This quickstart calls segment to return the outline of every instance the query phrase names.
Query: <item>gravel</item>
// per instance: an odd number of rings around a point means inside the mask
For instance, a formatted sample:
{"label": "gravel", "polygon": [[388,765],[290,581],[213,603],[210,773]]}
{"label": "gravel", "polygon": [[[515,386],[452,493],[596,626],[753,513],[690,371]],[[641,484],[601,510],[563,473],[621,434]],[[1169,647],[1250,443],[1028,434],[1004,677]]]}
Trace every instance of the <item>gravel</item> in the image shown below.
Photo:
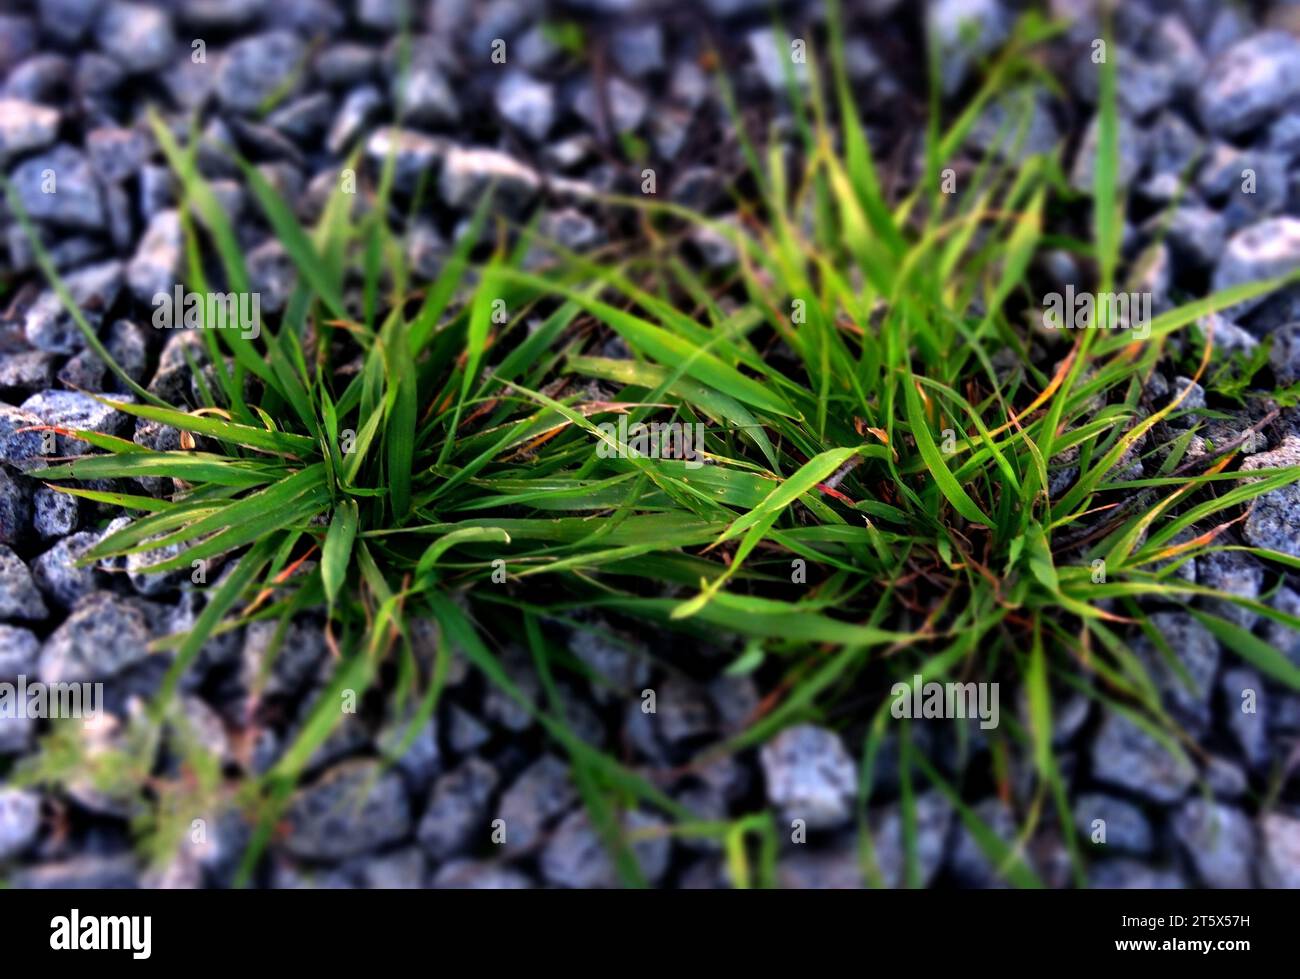
{"label": "gravel", "polygon": [[367,759],[342,763],[329,770],[316,782],[295,794],[285,814],[289,829],[284,845],[289,852],[303,859],[336,862],[343,859],[372,852],[406,837],[411,830],[412,816],[402,779],[395,772],[384,773],[379,763]]}
{"label": "gravel", "polygon": [[482,759],[470,758],[460,766],[437,780],[429,796],[427,806],[418,826],[417,837],[421,846],[430,857],[436,860],[444,860],[469,846],[474,839],[489,840],[491,831],[486,816],[489,799],[497,787],[498,775],[493,767]]}
{"label": "gravel", "polygon": [[1094,775],[1100,780],[1130,791],[1158,803],[1166,804],[1176,802],[1184,796],[1195,780],[1195,772],[1190,763],[1169,753],[1161,743],[1123,715],[1112,713],[1106,717],[1092,747],[1092,766]]}
{"label": "gravel", "polygon": [[27,566],[9,547],[0,544],[0,619],[41,620],[47,618],[48,610]]}
{"label": "gravel", "polygon": [[30,847],[38,835],[40,826],[40,797],[31,791],[0,788],[0,861],[11,859]]}
{"label": "gravel", "polygon": [[1171,825],[1173,833],[1205,886],[1215,888],[1244,888],[1252,885],[1252,866],[1255,860],[1255,831],[1250,819],[1238,809],[1197,798],[1190,800],[1174,814]]}
{"label": "gravel", "polygon": [[780,811],[785,822],[801,818],[809,829],[835,828],[850,820],[857,791],[857,768],[835,732],[811,725],[799,725],[783,731],[761,748],[760,758],[765,777],[768,801]]}
{"label": "gravel", "polygon": [[[547,843],[540,857],[539,864],[545,880],[553,886],[570,888],[607,889],[618,886],[620,879],[617,869],[599,835],[593,827],[586,810],[578,810],[563,820]],[[665,824],[656,817],[634,810],[624,815],[621,825],[625,840],[644,880],[653,885],[661,881],[667,870],[670,844],[663,832]]]}
{"label": "gravel", "polygon": [[79,599],[64,622],[46,639],[41,649],[38,673],[41,682],[94,682],[106,680],[150,657],[146,645],[151,636],[146,617],[140,607],[108,592],[95,591]]}

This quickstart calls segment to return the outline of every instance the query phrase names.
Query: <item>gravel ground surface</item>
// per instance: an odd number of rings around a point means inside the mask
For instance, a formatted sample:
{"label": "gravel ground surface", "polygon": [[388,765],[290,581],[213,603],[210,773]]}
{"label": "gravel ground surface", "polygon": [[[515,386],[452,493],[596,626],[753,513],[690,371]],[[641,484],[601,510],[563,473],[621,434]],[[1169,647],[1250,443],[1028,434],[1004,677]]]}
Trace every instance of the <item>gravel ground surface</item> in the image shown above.
{"label": "gravel ground surface", "polygon": [[[742,161],[720,94],[707,72],[716,47],[748,121],[788,120],[781,50],[765,0],[578,0],[548,5],[512,0],[167,0],[42,0],[0,4],[0,163],[68,284],[113,356],[152,393],[194,404],[203,354],[186,333],[151,329],[151,296],[172,289],[183,269],[176,187],[144,119],[152,104],[179,135],[197,118],[199,162],[233,219],[264,312],[274,315],[292,288],[293,266],[220,147],[233,144],[307,217],[317,214],[352,151],[364,189],[394,143],[398,186],[410,192],[423,174],[437,175],[407,230],[413,266],[431,277],[491,180],[520,219],[539,211],[549,235],[581,251],[628,235],[627,218],[592,204],[593,190],[637,191],[644,166],[655,168],[660,195],[726,216]],[[616,869],[589,820],[562,754],[518,707],[457,661],[435,719],[396,764],[387,767],[402,719],[375,712],[350,716],[314,759],[254,880],[269,887],[615,887]],[[1130,0],[1118,10],[1122,173],[1128,192],[1124,245],[1158,311],[1174,300],[1300,268],[1300,4],[1233,6],[1205,0]],[[205,599],[187,575],[144,575],[137,559],[78,569],[74,560],[124,518],[112,508],[58,494],[25,475],[51,452],[30,424],[90,429],[160,449],[179,446],[179,432],[108,409],[82,392],[121,391],[42,280],[24,230],[5,216],[0,244],[0,679],[104,681],[111,722],[78,734],[84,752],[132,735],[131,715],[159,683],[168,659],[145,644],[191,624]],[[1057,706],[1056,737],[1078,827],[1087,840],[1104,819],[1106,839],[1088,854],[1094,887],[1300,886],[1300,696],[1265,681],[1184,610],[1153,608],[1150,621],[1181,659],[1186,679],[1138,642],[1172,713],[1197,740],[1184,762],[1129,720],[1081,697]],[[598,680],[563,680],[567,719],[579,733],[650,778],[704,820],[771,809],[782,831],[777,879],[785,887],[860,887],[855,809],[862,732],[850,713],[787,729],[761,749],[700,763],[701,750],[740,729],[768,692],[761,675],[724,676],[740,647],[722,640],[715,647],[594,618],[570,636],[570,651]],[[134,845],[132,804],[88,783],[50,792],[0,787],[0,877],[19,887],[224,886],[231,882],[250,829],[232,806],[183,812],[186,838],[159,854]],[[889,181],[915,177],[924,117],[922,16],[941,45],[944,90],[959,100],[980,57],[1005,40],[1017,5],[1001,0],[938,0],[928,6],[867,0],[846,4],[848,68]],[[213,639],[183,687],[190,732],[221,759],[225,777],[267,770],[302,723],[332,667],[317,613],[297,620],[264,685],[258,677],[271,630],[254,625]],[[1052,50],[1059,96],[1040,99],[1026,150],[1064,143],[1067,179],[1086,191],[1096,142],[1095,79],[1087,53],[1100,31],[1085,1],[1050,5],[1077,22]],[[991,759],[976,725],[918,722],[915,747],[944,773],[966,772],[967,804],[1009,842],[1023,824],[1025,797],[995,793]],[[945,797],[929,789],[918,800],[918,875],[929,884],[1000,886],[999,876]],[[623,813],[644,875],[653,886],[707,888],[731,883],[718,845],[663,835],[657,813]],[[1251,350],[1270,335],[1272,368],[1283,383],[1300,379],[1300,287],[1203,323],[1224,350]],[[1300,614],[1300,579],[1231,551],[1186,566],[1193,579]],[[879,760],[870,823],[884,882],[904,882],[896,745]],[[1230,537],[1300,557],[1300,484],[1264,496]],[[1300,415],[1288,411],[1260,431],[1249,466],[1300,464]],[[1045,818],[1024,847],[1029,862],[1049,885],[1072,883],[1059,825]],[[0,774],[36,749],[40,722],[0,716]],[[1300,664],[1300,636],[1231,606],[1223,610]],[[1212,422],[1190,441],[1193,456],[1260,420],[1245,412]],[[824,13],[815,2],[779,4],[791,36],[817,35]],[[515,682],[541,696],[526,652],[500,651]],[[397,85],[398,27],[409,17],[413,71]],[[973,135],[971,153],[994,148],[1000,109],[995,105]],[[1171,365],[1146,394],[1156,404],[1190,382]],[[1063,252],[1041,272],[1064,285],[1082,274]],[[699,261],[726,264],[727,243],[699,235]],[[90,446],[58,434],[54,455],[80,455]],[[806,822],[806,843],[789,840],[788,820]],[[644,689],[656,691],[657,713],[641,711]],[[167,492],[159,479],[133,491]]]}

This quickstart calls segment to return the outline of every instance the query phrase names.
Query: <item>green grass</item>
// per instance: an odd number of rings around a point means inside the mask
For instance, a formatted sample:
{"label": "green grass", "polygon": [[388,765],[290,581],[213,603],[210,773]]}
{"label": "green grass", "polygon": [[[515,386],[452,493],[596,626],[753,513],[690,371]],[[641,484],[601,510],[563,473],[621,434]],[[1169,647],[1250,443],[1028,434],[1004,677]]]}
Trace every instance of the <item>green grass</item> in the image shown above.
{"label": "green grass", "polygon": [[[635,802],[671,816],[676,833],[720,838],[736,885],[771,886],[779,825],[767,812],[706,824],[565,725],[551,676],[573,667],[551,630],[590,608],[701,638],[745,637],[737,671],[757,670],[777,693],[721,753],[757,746],[789,723],[818,718],[860,738],[864,826],[894,678],[987,679],[1025,690],[1029,712],[988,733],[1004,791],[1012,764],[1037,770],[1019,843],[1053,820],[1071,846],[1077,882],[1087,879],[1052,741],[1053,699],[1073,690],[1140,718],[1175,750],[1192,750],[1130,646],[1152,601],[1180,604],[1213,593],[1175,576],[1179,562],[1217,544],[1211,535],[1177,546],[1178,532],[1227,524],[1256,496],[1300,478],[1300,469],[1233,474],[1231,453],[1133,482],[1117,478],[1116,463],[1135,446],[1155,461],[1168,449],[1147,439],[1178,404],[1145,415],[1138,398],[1172,337],[1206,314],[1278,287],[1278,281],[1237,287],[1158,315],[1143,343],[1118,330],[1045,335],[1031,325],[1041,307],[1028,273],[1040,251],[1065,246],[1092,268],[1101,293],[1122,283],[1114,63],[1101,67],[1101,127],[1089,239],[1048,235],[1049,215],[1089,205],[1065,186],[1058,158],[987,159],[945,196],[939,178],[991,98],[1044,80],[1032,56],[1052,28],[1028,19],[969,106],[947,119],[935,104],[921,181],[902,196],[887,195],[836,49],[800,104],[798,170],[775,142],[745,139],[756,196],[739,200],[743,226],[721,225],[654,199],[606,202],[640,211],[652,247],[583,258],[561,251],[544,272],[524,271],[528,229],[514,241],[486,199],[435,283],[415,282],[384,216],[393,206],[391,160],[366,208],[336,192],[315,227],[305,228],[252,168],[244,173],[300,276],[284,315],[253,344],[224,329],[201,331],[216,374],[200,411],[143,400],[118,409],[202,436],[210,451],[153,452],[114,438],[77,433],[103,452],[37,473],[48,481],[166,476],[183,482],[170,500],[67,488],[139,514],[133,525],[103,540],[86,561],[180,543],[185,551],[155,569],[189,568],[197,557],[232,565],[191,632],[159,641],[176,659],[150,716],[167,718],[176,684],[209,636],[260,619],[286,624],[302,609],[325,606],[338,669],[331,688],[274,769],[237,790],[262,827],[244,863],[249,874],[305,764],[339,721],[337,692],[379,685],[415,730],[436,709],[446,657],[456,650],[528,708],[573,761],[575,780],[627,883],[641,882],[612,813]],[[155,130],[184,188],[190,290],[249,288],[234,233],[187,151],[160,124]],[[1019,846],[1005,847],[961,801],[961,792],[913,748],[902,724],[904,837],[915,848],[915,793],[937,785],[1013,884],[1040,885]],[[602,458],[596,449],[620,411],[632,420],[703,422],[709,465],[696,469],[677,459]],[[1300,675],[1276,649],[1201,610],[1196,617],[1269,678],[1300,689]],[[740,260],[726,275],[701,274],[678,245],[696,225],[731,238]],[[550,696],[531,704],[503,671],[495,649],[508,640],[530,649]],[[408,624],[419,615],[439,623],[439,654],[432,663],[418,658]],[[631,361],[600,357],[595,339],[615,334],[634,352]],[[1068,450],[1079,475],[1054,497],[1046,489]],[[1225,597],[1295,629],[1300,622],[1260,602]],[[1244,547],[1279,571],[1298,566],[1290,556]],[[866,833],[861,835],[864,872],[879,881]],[[583,393],[591,380],[613,394],[595,401]],[[792,584],[793,561],[806,563],[807,584]]]}

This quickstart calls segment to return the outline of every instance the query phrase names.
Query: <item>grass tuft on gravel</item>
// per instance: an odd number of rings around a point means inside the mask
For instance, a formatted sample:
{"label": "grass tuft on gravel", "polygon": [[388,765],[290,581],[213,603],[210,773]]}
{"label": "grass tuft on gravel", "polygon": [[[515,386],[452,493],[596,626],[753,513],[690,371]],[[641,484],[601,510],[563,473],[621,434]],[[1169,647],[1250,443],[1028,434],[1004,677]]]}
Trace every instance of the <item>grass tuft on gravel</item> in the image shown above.
{"label": "grass tuft on gravel", "polygon": [[[1114,62],[1102,67],[1099,141],[1088,239],[1049,235],[1045,226],[1064,207],[1085,208],[1052,156],[991,155],[945,195],[942,174],[993,97],[1044,82],[1032,54],[1053,28],[1027,18],[972,102],[950,119],[934,110],[918,181],[904,193],[886,189],[836,49],[803,91],[790,79],[798,121],[797,155],[776,138],[745,140],[753,194],[739,200],[743,221],[728,225],[652,199],[605,201],[638,214],[646,248],[581,257],[550,245],[551,264],[531,271],[524,256],[547,245],[526,229],[514,237],[487,197],[435,282],[415,282],[391,229],[393,158],[367,198],[337,192],[311,228],[248,166],[244,174],[299,274],[285,312],[253,342],[228,329],[198,330],[210,377],[201,406],[167,406],[145,393],[116,409],[188,432],[196,448],[166,453],[79,431],[100,452],[37,472],[45,481],[172,479],[169,499],[66,487],[139,516],[84,557],[88,561],[179,546],[150,569],[160,572],[210,563],[206,605],[192,631],[160,642],[176,658],[150,717],[167,718],[179,679],[211,636],[257,620],[279,623],[271,656],[296,613],[325,606],[336,676],[298,737],[269,772],[239,790],[261,823],[244,865],[248,877],[306,763],[340,720],[339,695],[375,687],[411,718],[410,737],[435,710],[448,657],[457,651],[532,712],[572,759],[577,783],[628,884],[641,879],[613,813],[634,800],[674,818],[674,832],[720,838],[737,886],[773,884],[776,822],[762,811],[728,823],[701,823],[648,780],[570,730],[551,677],[574,666],[555,636],[590,610],[704,638],[741,637],[735,672],[758,672],[770,694],[742,733],[709,754],[750,749],[791,723],[814,717],[861,738],[863,826],[895,680],[999,681],[1025,698],[989,736],[995,758],[1023,758],[1038,774],[1021,844],[1047,819],[1076,840],[1052,741],[1054,700],[1075,691],[1129,714],[1177,751],[1191,750],[1130,643],[1143,633],[1162,646],[1143,609],[1217,595],[1176,575],[1180,564],[1212,548],[1255,497],[1300,479],[1300,468],[1234,472],[1235,447],[1182,463],[1187,438],[1157,442],[1181,404],[1152,405],[1144,384],[1177,336],[1208,314],[1277,288],[1278,281],[1239,286],[1158,314],[1143,341],[1122,329],[1045,332],[1031,268],[1043,250],[1065,247],[1093,268],[1097,293],[1122,288]],[[154,130],[183,186],[189,290],[250,289],[233,231],[187,149],[159,122]],[[1005,847],[911,743],[902,723],[904,838],[914,847],[917,789],[937,785],[1013,884],[1039,884],[1018,847]],[[630,457],[610,434],[625,419],[704,425],[704,459]],[[1300,689],[1300,675],[1280,653],[1199,603],[1196,615],[1219,639],[1272,679]],[[508,640],[529,648],[549,695],[532,704],[503,670],[496,651]],[[723,239],[737,255],[728,271],[701,271],[681,243],[699,233]],[[420,658],[409,625],[418,616],[438,622],[438,655]],[[1297,630],[1300,621],[1259,601],[1216,596]],[[1134,455],[1159,462],[1159,477],[1129,480],[1122,472]],[[1285,569],[1300,563],[1278,552],[1231,546]],[[863,869],[878,882],[869,833],[862,833]],[[1007,140],[1022,138],[1027,114],[1004,127]],[[616,336],[631,357],[601,353]],[[1085,862],[1073,844],[1076,880],[1085,881]]]}

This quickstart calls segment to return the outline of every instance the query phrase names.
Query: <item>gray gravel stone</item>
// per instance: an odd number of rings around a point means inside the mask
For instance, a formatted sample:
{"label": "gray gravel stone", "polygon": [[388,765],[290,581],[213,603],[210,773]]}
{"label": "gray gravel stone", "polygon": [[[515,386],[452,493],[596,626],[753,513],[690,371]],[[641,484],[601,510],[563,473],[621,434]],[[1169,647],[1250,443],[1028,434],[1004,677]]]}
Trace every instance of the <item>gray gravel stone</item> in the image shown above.
{"label": "gray gravel stone", "polygon": [[837,734],[826,729],[804,724],[786,729],[762,747],[760,757],[766,780],[768,801],[781,810],[784,819],[803,819],[809,829],[825,829],[842,825],[850,819],[857,790],[857,770]]}
{"label": "gray gravel stone", "polygon": [[416,62],[411,65],[407,74],[394,77],[390,87],[391,100],[404,119],[415,125],[432,127],[455,124],[460,116],[460,107],[452,87],[443,73],[433,64]]}
{"label": "gray gravel stone", "polygon": [[1292,484],[1264,494],[1256,499],[1242,528],[1242,535],[1248,543],[1261,548],[1275,550],[1300,558],[1300,485]]}
{"label": "gray gravel stone", "polygon": [[1157,802],[1166,804],[1178,802],[1195,781],[1196,772],[1187,760],[1170,754],[1162,744],[1123,715],[1111,713],[1105,719],[1092,746],[1092,765],[1094,775],[1100,780],[1125,789]]}
{"label": "gray gravel stone", "polygon": [[[639,89],[617,77],[611,76],[603,93],[608,105],[608,124],[616,134],[636,131],[645,119],[649,106],[649,101]],[[602,106],[602,96],[594,84],[587,82],[579,86],[575,91],[572,104],[574,112],[599,132],[604,125],[605,115]]]}
{"label": "gray gravel stone", "polygon": [[1180,889],[1188,886],[1175,871],[1150,866],[1132,859],[1116,859],[1100,862],[1090,869],[1090,887],[1094,889],[1135,889],[1139,890]]}
{"label": "gray gravel stone", "polygon": [[1212,132],[1228,136],[1238,135],[1268,120],[1275,112],[1293,103],[1300,95],[1300,40],[1281,31],[1268,31],[1254,35],[1231,46],[1211,63],[1197,95],[1197,105],[1201,121]]}
{"label": "gray gravel stone", "polygon": [[362,44],[343,42],[324,48],[315,59],[314,68],[317,77],[327,85],[341,87],[355,84],[372,78],[378,65],[379,55],[375,50]]}
{"label": "gray gravel stone", "polygon": [[72,607],[78,600],[96,590],[99,584],[95,566],[78,567],[75,562],[100,540],[99,535],[93,531],[86,531],[59,540],[47,551],[36,558],[32,563],[33,578],[44,594],[64,608]]}
{"label": "gray gravel stone", "polygon": [[1300,889],[1300,818],[1273,811],[1263,816],[1260,821],[1260,827],[1264,856],[1261,877],[1263,886],[1274,888]]}
{"label": "gray gravel stone", "polygon": [[369,760],[356,760],[341,764],[329,770],[316,782],[298,792],[290,804],[285,816],[290,828],[284,843],[285,849],[295,856],[310,860],[335,861],[372,852],[406,837],[410,832],[412,820],[408,799],[400,776],[392,772],[384,773],[379,762]]}
{"label": "gray gravel stone", "polygon": [[[54,354],[39,350],[26,350],[0,356],[0,398],[13,403],[19,402],[37,391],[49,388],[54,380]],[[4,460],[3,448],[0,448],[0,460]],[[0,411],[4,411],[5,405],[0,404]],[[0,442],[5,437],[0,434]]]}
{"label": "gray gravel stone", "polygon": [[[350,91],[344,99],[326,137],[326,147],[329,152],[337,156],[345,153],[353,142],[363,131],[372,118],[384,104],[384,98],[374,85],[367,84]],[[400,166],[403,162],[400,156],[394,166]],[[414,165],[408,161],[408,167]],[[433,155],[431,151],[430,163]]]}
{"label": "gray gravel stone", "polygon": [[[41,418],[44,423],[66,429],[90,431],[118,436],[126,436],[132,427],[130,416],[81,392],[51,390],[35,394],[22,403],[21,410]],[[61,434],[56,436],[56,453],[61,456],[78,456],[86,454],[91,448],[88,442]],[[136,399],[130,395],[115,395],[115,400],[131,403]]]}
{"label": "gray gravel stone", "polygon": [[303,59],[305,52],[302,42],[289,31],[272,31],[238,41],[225,52],[218,69],[216,84],[217,96],[224,106],[238,112],[252,113],[289,84]]}
{"label": "gray gravel stone", "polygon": [[[928,886],[942,866],[946,849],[946,843],[954,811],[946,797],[936,789],[919,794],[915,799],[917,868],[920,886]],[[906,854],[903,832],[903,817],[901,805],[894,803],[883,810],[873,831],[874,853],[883,882],[890,888],[900,888],[907,885],[906,870]]]}
{"label": "gray gravel stone", "polygon": [[[24,328],[27,340],[34,347],[50,353],[71,354],[85,346],[85,339],[72,317],[53,290],[45,290],[28,311]],[[64,277],[64,285],[92,329],[97,329],[105,312],[116,299],[122,286],[123,265],[116,261],[109,261],[82,269]]]}
{"label": "gray gravel stone", "polygon": [[613,62],[621,72],[631,78],[640,79],[663,70],[665,66],[663,30],[659,24],[651,22],[618,28],[610,37],[610,50]]}
{"label": "gray gravel stone", "polygon": [[1254,828],[1250,820],[1238,809],[1198,798],[1188,800],[1173,817],[1171,824],[1174,835],[1206,886],[1216,888],[1246,888],[1252,885],[1256,845]]}
{"label": "gray gravel stone", "polygon": [[28,532],[31,516],[30,494],[26,485],[8,474],[3,467],[0,467],[0,544],[13,544],[22,539]]}
{"label": "gray gravel stone", "polygon": [[517,870],[490,862],[461,859],[449,861],[440,868],[433,878],[432,887],[442,889],[481,889],[492,890],[531,889],[536,885],[528,876]]}
{"label": "gray gravel stone", "polygon": [[47,432],[25,430],[44,424],[43,420],[32,413],[4,404],[0,404],[0,460],[22,470],[28,470],[44,464],[43,449],[49,447],[49,454],[54,454],[54,441]]}
{"label": "gray gravel stone", "polygon": [[[1244,599],[1258,599],[1264,580],[1264,569],[1261,563],[1250,555],[1239,552],[1221,551],[1210,553],[1198,558],[1198,580],[1202,584]],[[1214,613],[1248,630],[1260,619],[1258,613],[1223,600],[1208,600],[1205,606]]]}
{"label": "gray gravel stone", "polygon": [[413,130],[388,127],[375,131],[368,139],[366,145],[366,155],[381,168],[391,153],[394,160],[394,185],[399,189],[409,192],[414,190],[425,173],[435,167],[441,155],[443,144],[441,140]]}
{"label": "gray gravel stone", "polygon": [[135,857],[129,854],[102,856],[92,854],[78,856],[59,862],[42,864],[21,869],[12,876],[11,883],[17,889],[55,889],[60,890],[77,889],[94,890],[117,889],[131,889],[137,886],[138,875]]}
{"label": "gray gravel stone", "polygon": [[[1265,628],[1265,637],[1270,644],[1285,655],[1296,666],[1300,669],[1300,630],[1293,629],[1283,624],[1269,620]],[[1300,594],[1283,584],[1276,592],[1268,603],[1275,609],[1300,618]]]}
{"label": "gray gravel stone", "polygon": [[112,0],[99,21],[96,36],[100,48],[121,63],[129,72],[141,74],[156,71],[166,66],[171,59],[175,41],[170,15],[166,11],[150,5]]}
{"label": "gray gravel stone", "polygon": [[453,704],[449,709],[448,728],[448,740],[453,752],[463,755],[473,752],[491,739],[491,731],[472,714]]}
{"label": "gray gravel stone", "polygon": [[71,59],[59,54],[43,53],[29,57],[12,69],[0,90],[0,94],[20,100],[58,105],[71,77]]}
{"label": "gray gravel stone", "polygon": [[92,130],[86,135],[85,144],[94,171],[103,180],[113,183],[122,181],[136,174],[147,159],[151,151],[150,141],[138,130],[112,126],[102,126]]}
{"label": "gray gravel stone", "polygon": [[170,295],[177,281],[183,253],[183,238],[179,212],[173,209],[165,209],[153,214],[126,270],[127,283],[137,300],[154,308],[154,296],[159,293]]}
{"label": "gray gravel stone", "polygon": [[44,643],[40,654],[39,675],[42,682],[92,682],[106,680],[151,656],[146,647],[151,635],[147,621],[140,607],[108,592],[98,591],[85,596],[75,606],[68,617]]}
{"label": "gray gravel stone", "polygon": [[439,186],[443,201],[450,207],[463,210],[468,209],[493,186],[495,204],[508,213],[518,213],[535,197],[540,188],[541,180],[537,172],[513,157],[495,150],[450,146],[444,155]]}
{"label": "gray gravel stone", "polygon": [[511,71],[506,73],[497,85],[494,97],[497,110],[505,120],[522,131],[536,142],[544,141],[555,123],[556,109],[553,86],[521,71]]}
{"label": "gray gravel stone", "polygon": [[284,697],[299,694],[316,673],[327,652],[321,628],[310,622],[294,622],[288,629],[272,660],[270,649],[277,627],[274,621],[251,622],[246,630],[240,655],[243,685],[249,691],[260,691],[261,697]]}
{"label": "gray gravel stone", "polygon": [[44,619],[49,613],[26,565],[9,547],[0,544],[0,619],[20,619],[32,621]]}
{"label": "gray gravel stone", "polygon": [[604,703],[630,696],[638,697],[649,681],[650,674],[646,651],[637,644],[617,637],[613,638],[595,629],[579,629],[572,633],[569,642],[569,650],[595,674],[592,686],[596,700]]}
{"label": "gray gravel stone", "polygon": [[515,854],[531,850],[541,839],[544,832],[556,819],[575,805],[579,799],[569,774],[569,766],[548,752],[521,773],[510,787],[502,793],[496,816],[505,821],[506,837],[504,853]]}
{"label": "gray gravel stone", "polygon": [[1084,839],[1091,841],[1102,827],[1094,827],[1094,821],[1101,820],[1104,824],[1104,839],[1097,844],[1107,848],[1139,854],[1150,853],[1154,845],[1154,836],[1151,826],[1141,809],[1129,802],[1112,796],[1096,793],[1079,795],[1073,802],[1075,825]]}
{"label": "gray gravel stone", "polygon": [[[540,857],[540,866],[544,878],[553,886],[588,889],[610,889],[620,886],[620,877],[604,843],[592,825],[585,809],[580,809],[567,816],[549,839]],[[622,823],[624,837],[647,882],[653,885],[659,882],[666,873],[670,854],[670,839],[662,832],[666,825],[656,817],[639,811],[631,811],[624,815]]]}
{"label": "gray gravel stone", "polygon": [[1179,259],[1190,263],[1197,268],[1204,268],[1213,265],[1222,253],[1226,238],[1226,224],[1221,214],[1217,211],[1201,205],[1189,204],[1178,207],[1169,219],[1166,240]]}
{"label": "gray gravel stone", "polygon": [[1221,681],[1227,725],[1242,750],[1242,755],[1250,767],[1256,770],[1266,770],[1270,763],[1270,745],[1268,735],[1268,693],[1259,674],[1249,668],[1236,668],[1225,671]]}
{"label": "gray gravel stone", "polygon": [[[1037,91],[1008,93],[992,101],[973,127],[970,138],[970,143],[982,151],[995,153],[1002,158],[1019,160],[1035,154],[1051,154],[1061,137],[1050,111],[1047,99]],[[1027,122],[1023,117],[1028,111]]]}
{"label": "gray gravel stone", "polygon": [[35,841],[40,829],[40,797],[31,791],[0,787],[0,863],[22,853]]}
{"label": "gray gravel stone", "polygon": [[[986,852],[967,827],[963,824],[957,834],[948,863],[951,872],[962,882],[963,886],[984,888],[1005,887],[1008,883],[997,874],[997,869]],[[1013,845],[1019,830],[1014,816],[1002,799],[988,798],[974,806],[974,813],[1005,846]]]}
{"label": "gray gravel stone", "polygon": [[441,753],[438,741],[436,721],[430,720],[422,729],[417,731],[410,743],[406,744],[411,719],[407,718],[394,722],[381,733],[378,739],[379,747],[384,756],[392,762],[396,768],[405,774],[411,786],[418,790],[425,790],[441,770]]}
{"label": "gray gravel stone", "polygon": [[30,218],[68,227],[98,230],[105,226],[105,209],[100,189],[86,156],[73,146],[62,143],[43,153],[26,158],[15,167],[9,176],[24,210]]}
{"label": "gray gravel stone", "polygon": [[356,7],[356,16],[359,23],[371,29],[388,33],[395,31],[401,25],[404,16],[409,17],[410,11],[406,0],[358,0]]}
{"label": "gray gravel stone", "polygon": [[35,635],[27,629],[9,625],[0,624],[0,680],[12,680],[20,675],[29,676],[35,674],[39,654],[40,644]]}
{"label": "gray gravel stone", "polygon": [[1011,28],[1011,14],[998,0],[937,0],[927,6],[926,14],[929,28],[939,49],[942,89],[947,96],[955,93],[963,84],[975,63],[994,52],[1006,39]]}
{"label": "gray gravel stone", "polygon": [[34,511],[33,524],[38,534],[43,538],[65,537],[75,531],[78,523],[79,509],[77,498],[48,487],[38,487],[33,494],[33,503]]}
{"label": "gray gravel stone", "polygon": [[60,120],[60,113],[58,109],[12,98],[0,98],[0,166],[6,165],[9,160],[22,154],[49,146],[56,137]]}
{"label": "gray gravel stone", "polygon": [[428,804],[417,830],[417,839],[427,854],[435,860],[442,861],[462,851],[476,839],[490,840],[491,830],[486,816],[488,802],[497,785],[498,775],[491,765],[479,758],[471,758],[437,780],[430,794]]}
{"label": "gray gravel stone", "polygon": [[[1121,114],[1118,118],[1117,136],[1118,158],[1117,184],[1122,187],[1129,186],[1141,170],[1146,154],[1146,134],[1136,126],[1128,116]],[[1082,192],[1091,193],[1095,171],[1099,134],[1099,116],[1094,116],[1085,131],[1083,139],[1076,154],[1070,176],[1072,186]]]}
{"label": "gray gravel stone", "polygon": [[[1212,286],[1215,291],[1246,283],[1254,282],[1293,272],[1300,267],[1300,219],[1288,216],[1267,219],[1239,231],[1230,238],[1214,272]],[[1260,305],[1262,297],[1255,297],[1224,311],[1224,315],[1235,317]]]}
{"label": "gray gravel stone", "polygon": [[0,15],[0,73],[6,72],[36,50],[38,40],[36,22],[30,18],[7,13]]}

